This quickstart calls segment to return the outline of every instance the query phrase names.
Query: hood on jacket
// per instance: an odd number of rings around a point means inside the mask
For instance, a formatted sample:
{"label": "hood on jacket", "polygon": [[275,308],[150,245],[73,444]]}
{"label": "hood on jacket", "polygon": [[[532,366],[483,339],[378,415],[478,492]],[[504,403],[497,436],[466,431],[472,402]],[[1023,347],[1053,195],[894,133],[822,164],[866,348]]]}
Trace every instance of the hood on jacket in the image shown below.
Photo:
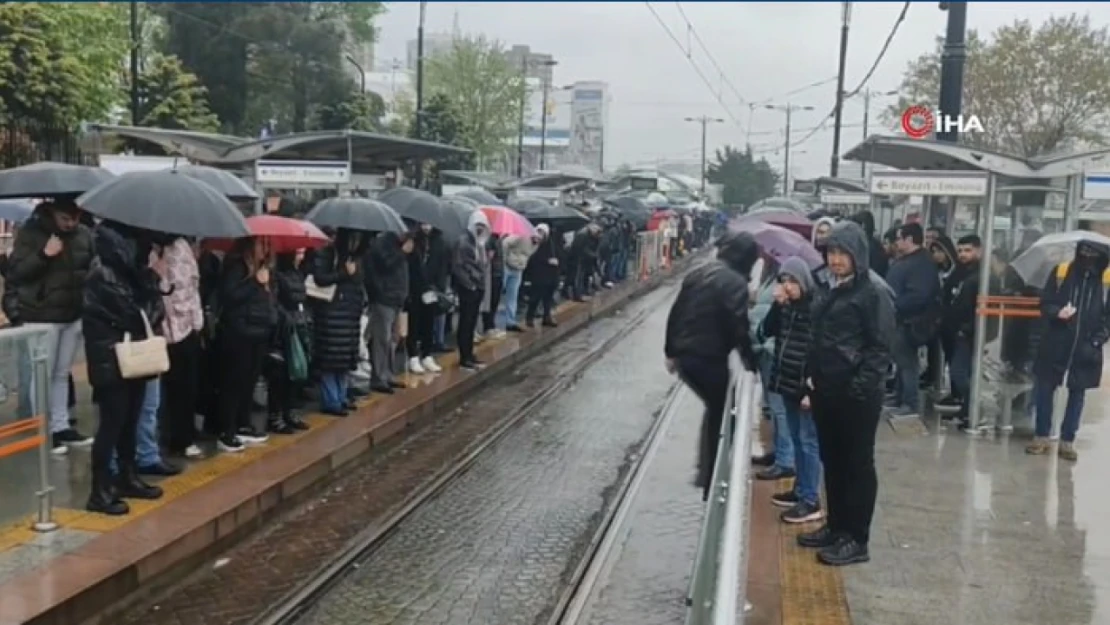
{"label": "hood on jacket", "polygon": [[837,221],[831,217],[821,217],[814,222],[811,234],[811,244],[820,251],[821,249],[818,245],[818,232],[822,225],[826,224],[832,227],[836,227]]}
{"label": "hood on jacket", "polygon": [[734,270],[738,272],[746,278],[750,275],[752,269],[759,256],[759,247],[753,236],[746,232],[727,232],[716,242],[717,252],[717,258]]}
{"label": "hood on jacket", "polygon": [[803,295],[810,293],[815,289],[815,283],[810,268],[804,260],[798,257],[791,257],[784,261],[779,270],[779,277],[787,276],[800,285]]}
{"label": "hood on jacket", "polygon": [[950,270],[959,266],[959,263],[956,248],[949,236],[941,233],[929,246],[931,252],[935,250],[941,251],[944,255],[949,263],[945,270]]}
{"label": "hood on jacket", "polygon": [[123,275],[130,276],[138,275],[149,263],[149,258],[153,245],[147,232],[112,221],[103,221],[94,232],[94,248],[97,256],[102,264]]}
{"label": "hood on jacket", "polygon": [[859,224],[870,239],[875,236],[876,228],[874,215],[868,210],[864,210],[850,216],[849,219]]}
{"label": "hood on jacket", "polygon": [[834,225],[826,240],[826,248],[831,249],[839,249],[844,251],[852,258],[856,276],[870,275],[869,260],[869,245],[867,235],[859,224],[852,221],[843,221]]}
{"label": "hood on jacket", "polygon": [[1082,266],[1083,262],[1082,256],[1093,257],[1093,264],[1091,268],[1099,274],[1105,271],[1110,263],[1110,247],[1101,243],[1090,241],[1078,241],[1076,248],[1075,258],[1072,264]]}
{"label": "hood on jacket", "polygon": [[488,240],[490,235],[490,226],[487,218],[482,210],[475,210],[469,214],[467,224],[467,229],[475,238],[480,246],[484,246]]}

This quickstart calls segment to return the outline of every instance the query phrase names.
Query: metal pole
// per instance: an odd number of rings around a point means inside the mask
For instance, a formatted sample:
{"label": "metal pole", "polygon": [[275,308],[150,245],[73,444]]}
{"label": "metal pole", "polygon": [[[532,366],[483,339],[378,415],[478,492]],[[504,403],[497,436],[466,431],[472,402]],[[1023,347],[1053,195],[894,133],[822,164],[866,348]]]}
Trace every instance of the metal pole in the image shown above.
{"label": "metal pole", "polygon": [[[968,431],[973,434],[977,432],[980,421],[981,396],[982,392],[983,356],[986,340],[986,316],[976,312],[974,345],[972,357],[971,378],[968,419],[969,425]],[[993,222],[996,204],[996,175],[992,173],[988,179],[985,215],[979,227],[986,231],[982,234],[983,255],[979,269],[979,289],[977,301],[977,308],[989,295],[993,249]]]}
{"label": "metal pole", "polygon": [[842,22],[839,55],[839,60],[834,125],[834,131],[830,169],[830,177],[836,178],[838,174],[840,141],[844,95],[845,69],[851,11],[851,2],[842,2]]}
{"label": "metal pole", "polygon": [[517,155],[516,174],[517,178],[522,178],[525,127],[526,109],[526,104],[528,92],[527,80],[528,60],[527,53],[522,57],[521,78],[523,82],[520,103],[520,112],[519,127],[517,147]]}
{"label": "metal pole", "polygon": [[[419,17],[417,37],[417,56],[416,79],[416,107],[415,134],[417,139],[422,138],[423,123],[424,101],[424,29],[426,14],[426,2],[422,1],[419,6]],[[418,165],[417,175],[419,176],[420,167]]]}
{"label": "metal pole", "polygon": [[57,529],[58,525],[52,518],[52,498],[53,488],[50,483],[49,463],[51,438],[48,426],[47,405],[49,396],[50,364],[46,346],[49,333],[45,332],[26,336],[24,346],[32,351],[32,365],[36,405],[42,438],[39,448],[39,489],[36,493],[37,505],[36,520],[31,528],[38,532],[49,532]]}
{"label": "metal pole", "polygon": [[545,170],[545,165],[546,132],[547,124],[547,109],[550,87],[550,82],[545,71],[543,82],[543,94],[541,126],[541,136],[539,160],[539,170]]}
{"label": "metal pole", "polygon": [[[941,7],[948,11],[945,42],[941,60],[941,73],[939,103],[940,114],[946,119],[954,119],[961,114],[964,65],[966,57],[966,24],[967,2],[943,2]],[[954,143],[958,142],[959,132],[957,128],[942,124],[939,132],[936,133],[936,140]]]}
{"label": "metal pole", "polygon": [[701,185],[700,190],[702,198],[704,199],[706,192],[706,155],[707,133],[707,127],[709,120],[708,116],[704,116],[700,119],[701,127]]}
{"label": "metal pole", "polygon": [[354,66],[358,70],[360,78],[360,93],[365,94],[366,90],[366,78],[364,68],[350,55],[346,55],[346,60]]}
{"label": "metal pole", "polygon": [[786,113],[785,140],[784,149],[784,163],[783,186],[783,195],[789,198],[790,160],[791,122],[792,106],[788,102],[785,109]]}
{"label": "metal pole", "polygon": [[[1068,190],[1066,198],[1064,217],[1064,232],[1075,230],[1077,226],[1079,207],[1079,201],[1082,193],[1083,181],[1083,174],[1079,173],[1069,177],[1068,182]],[[1016,224],[1016,219],[1012,219],[1012,224]]]}
{"label": "metal pole", "polygon": [[131,122],[132,126],[138,126],[140,122],[139,64],[140,52],[140,37],[138,17],[138,1],[132,0],[130,4],[130,42],[131,46],[130,55],[130,90]]}
{"label": "metal pole", "polygon": [[[864,111],[862,127],[863,125],[863,141],[867,141],[869,129],[868,127],[869,121],[869,113],[871,90],[869,89],[865,89],[864,94]],[[867,177],[866,172],[867,164],[866,160],[861,160],[860,165],[860,173],[861,177],[865,182]]]}

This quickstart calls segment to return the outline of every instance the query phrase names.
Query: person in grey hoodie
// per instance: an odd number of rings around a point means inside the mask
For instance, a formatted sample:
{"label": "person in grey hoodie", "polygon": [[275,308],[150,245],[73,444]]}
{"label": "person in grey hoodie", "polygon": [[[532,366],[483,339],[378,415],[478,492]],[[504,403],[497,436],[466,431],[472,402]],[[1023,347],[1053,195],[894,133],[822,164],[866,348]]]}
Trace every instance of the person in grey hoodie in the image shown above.
{"label": "person in grey hoodie", "polygon": [[467,370],[478,370],[483,364],[475,357],[473,348],[477,325],[484,294],[488,291],[490,282],[489,262],[486,251],[486,246],[490,233],[489,223],[482,211],[474,211],[469,215],[467,232],[463,234],[455,248],[451,270],[452,279],[458,299],[459,316],[456,337],[459,353],[460,367]]}
{"label": "person in grey hoodie", "polygon": [[524,270],[527,266],[528,261],[537,246],[532,237],[510,235],[503,238],[501,242],[504,261],[503,287],[501,300],[502,306],[498,313],[497,328],[511,332],[521,332],[517,319],[519,295]]}
{"label": "person in grey hoodie", "polygon": [[773,294],[777,284],[777,268],[770,259],[764,257],[764,274],[767,278],[757,291],[754,303],[749,313],[753,343],[758,359],[760,379],[764,393],[764,401],[772,426],[774,448],[772,452],[753,459],[753,464],[769,467],[756,474],[756,478],[762,480],[775,480],[794,477],[794,451],[786,421],[786,416],[782,396],[769,388],[775,354],[773,336],[764,335],[761,331],[763,320],[770,311],[774,302]]}

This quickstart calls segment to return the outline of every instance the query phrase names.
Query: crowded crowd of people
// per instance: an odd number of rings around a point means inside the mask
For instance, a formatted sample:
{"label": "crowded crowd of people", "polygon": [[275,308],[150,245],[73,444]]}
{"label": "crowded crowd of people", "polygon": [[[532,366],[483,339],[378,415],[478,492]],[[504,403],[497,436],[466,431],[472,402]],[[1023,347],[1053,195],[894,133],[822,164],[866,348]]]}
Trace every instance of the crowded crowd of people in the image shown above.
{"label": "crowded crowd of people", "polygon": [[[10,255],[4,261],[3,309],[10,324],[49,324],[53,329],[46,409],[54,454],[65,455],[71,447],[92,447],[93,483],[87,510],[112,515],[128,514],[127,499],[157,499],[163,490],[144,478],[177,474],[212,449],[228,454],[309,428],[301,411],[314,400],[324,415],[347,417],[359,398],[370,393],[393,394],[406,387],[399,373],[435,375],[444,369],[436,359],[454,343],[461,369],[474,371],[483,367],[474,343],[557,323],[554,313],[558,293],[578,302],[628,279],[638,251],[637,230],[615,214],[566,231],[557,223],[537,223],[531,236],[497,236],[481,210],[472,212],[465,234],[453,241],[427,223],[409,223],[408,231],[375,233],[341,228],[330,231],[326,247],[275,252],[265,236],[236,239],[230,249],[214,248],[203,241],[131,227],[108,219],[96,223],[70,200],[42,202],[17,231]],[[170,367],[161,377],[136,377],[123,374],[116,351],[121,342],[153,336],[164,338]],[[72,370],[82,350],[99,417],[93,437],[80,430],[72,414],[75,398]],[[29,379],[20,379],[20,411],[32,415]],[[691,231],[686,242],[690,248],[705,242],[708,232],[697,241]],[[259,382],[265,385],[265,401],[257,402]],[[20,378],[29,377],[29,367],[20,366]]]}

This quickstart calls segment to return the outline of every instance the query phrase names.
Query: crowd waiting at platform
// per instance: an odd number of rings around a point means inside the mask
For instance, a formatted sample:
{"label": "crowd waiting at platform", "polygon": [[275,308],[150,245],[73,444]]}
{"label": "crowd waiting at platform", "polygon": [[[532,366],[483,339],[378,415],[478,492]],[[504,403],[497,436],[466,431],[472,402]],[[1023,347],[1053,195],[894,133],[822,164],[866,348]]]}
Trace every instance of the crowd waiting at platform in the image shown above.
{"label": "crowd waiting at platform", "polygon": [[[3,308],[9,322],[50,324],[54,331],[46,412],[54,453],[62,456],[71,447],[92,446],[93,485],[86,509],[110,515],[128,514],[127,499],[157,499],[163,490],[143,477],[174,475],[206,454],[199,442],[214,441],[217,451],[230,454],[266,442],[271,435],[291,435],[309,427],[299,414],[313,398],[323,414],[344,418],[366,393],[392,394],[407,387],[395,376],[403,372],[432,375],[443,371],[436,356],[456,348],[461,369],[481,369],[474,343],[557,323],[553,314],[557,297],[580,301],[633,276],[628,269],[637,262],[637,229],[613,214],[563,232],[556,224],[538,223],[528,236],[495,233],[481,210],[471,212],[465,233],[451,241],[434,225],[406,220],[407,231],[375,233],[346,228],[323,231],[329,239],[319,249],[276,249],[272,237],[236,238],[228,248],[215,249],[194,238],[136,228],[108,219],[95,221],[72,201],[59,199],[40,204],[18,230],[4,266]],[[123,373],[116,349],[120,342],[158,335],[166,339],[169,367],[162,376],[134,378]],[[82,348],[99,418],[92,438],[79,430],[71,412],[76,402],[71,372]],[[706,242],[710,230],[678,218],[666,254],[677,257]],[[32,414],[29,384],[20,384],[20,408],[26,417]],[[258,382],[266,384],[265,405],[255,403]],[[266,410],[265,427],[259,427],[251,412]]]}
{"label": "crowd waiting at platform", "polygon": [[[818,529],[798,535],[799,545],[816,549],[819,562],[837,566],[869,561],[868,543],[878,487],[874,457],[877,429],[883,414],[892,419],[915,417],[921,412],[920,388],[934,384],[936,371],[946,371],[949,391],[934,403],[944,418],[968,430],[972,359],[975,350],[982,243],[973,233],[952,242],[939,228],[924,228],[918,223],[901,223],[878,239],[871,213],[864,211],[842,220],[826,215],[813,220],[809,245],[799,236],[795,256],[781,253],[792,239],[778,231],[740,219],[717,242],[717,261],[690,272],[668,318],[665,348],[666,363],[706,404],[695,483],[708,497],[729,380],[728,357],[738,349],[744,368],[760,375],[766,412],[772,425],[772,450],[751,460],[764,468],[755,477],[762,480],[794,479],[792,487],[771,497],[784,523],[797,524],[825,521]],[[1110,249],[1099,235],[1079,232],[1071,236],[1070,262],[1056,263],[1057,254],[1022,255],[1037,245],[1046,246],[1054,242],[1031,240],[1012,256],[1025,261],[991,267],[989,293],[1034,294],[1039,297],[1039,318],[1012,324],[1010,341],[1003,337],[1003,358],[1016,370],[1026,365],[1014,352],[1032,351],[1034,438],[1025,451],[1033,456],[1050,452],[1054,394],[1063,385],[1068,392],[1057,452],[1066,462],[1078,459],[1075,444],[1085,391],[1100,385],[1103,346],[1110,337],[1110,306],[1107,302]],[[1041,288],[1027,286],[1014,269],[1029,270],[1031,257],[1047,276]],[[987,319],[983,344],[998,338],[997,320]],[[931,368],[922,375],[920,364],[925,353]],[[762,275],[749,277],[762,258]],[[821,503],[822,475],[826,502]]]}

